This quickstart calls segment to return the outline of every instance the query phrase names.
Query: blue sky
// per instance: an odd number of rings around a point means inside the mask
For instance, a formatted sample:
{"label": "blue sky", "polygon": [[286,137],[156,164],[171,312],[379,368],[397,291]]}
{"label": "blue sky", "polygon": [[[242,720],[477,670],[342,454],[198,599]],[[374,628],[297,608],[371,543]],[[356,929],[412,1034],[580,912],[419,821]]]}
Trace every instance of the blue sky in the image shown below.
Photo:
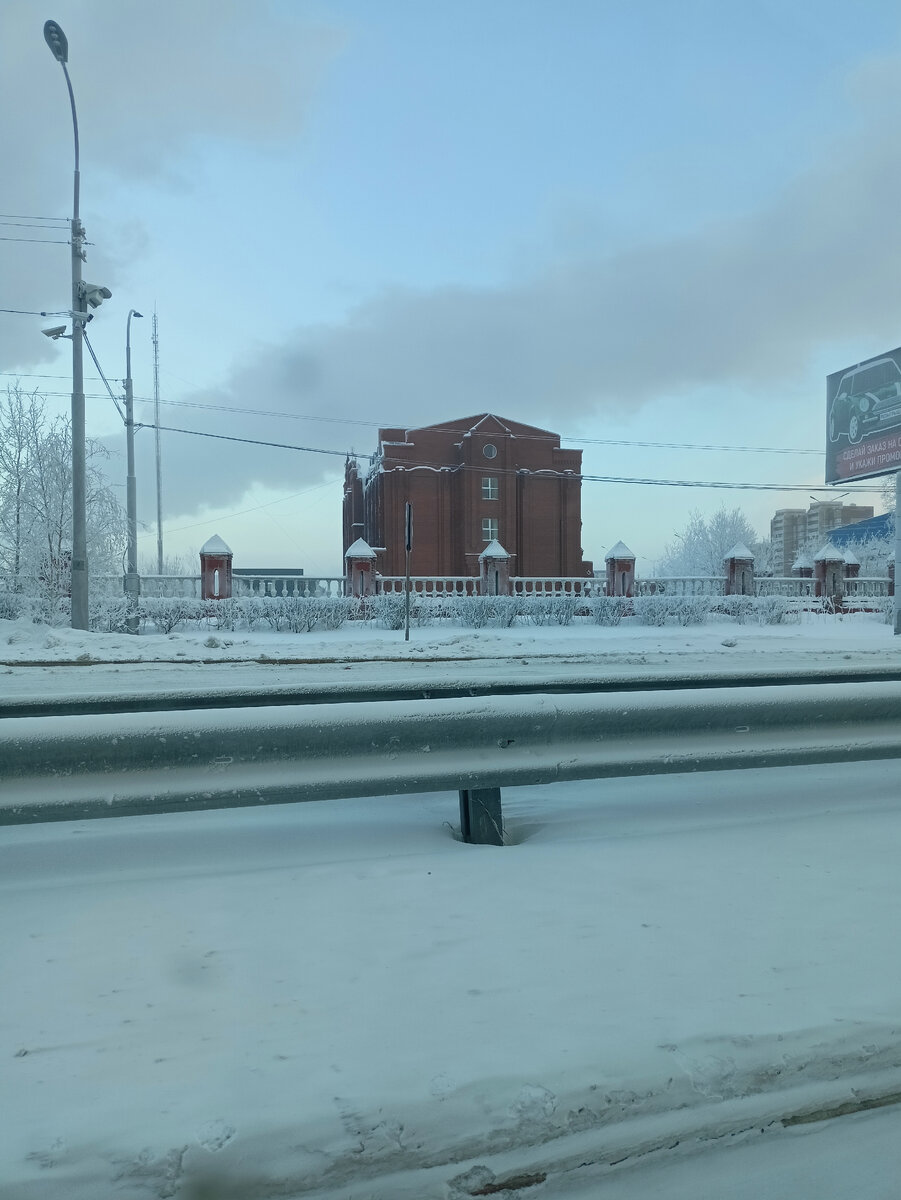
{"label": "blue sky", "polygon": [[[821,485],[822,456],[602,445],[592,440],[821,449],[826,373],[901,343],[897,271],[901,185],[896,131],[901,110],[901,17],[894,3],[650,0],[622,3],[534,0],[222,3],[60,0],[52,14],[66,30],[82,139],[82,212],[91,243],[85,274],[114,290],[88,332],[109,377],[122,376],[127,310],[158,311],[164,424],[331,449],[373,450],[377,424],[417,425],[486,410],[556,430],[584,448],[588,474]],[[169,434],[163,440],[166,549],[191,554],[213,532],[226,538],[239,566],[275,563],[337,573],[340,561],[340,459]],[[3,214],[70,215],[72,133],[63,78],[42,40],[43,13],[29,0],[9,0],[0,16],[0,153],[4,154]],[[612,542],[626,540],[646,570],[693,510],[740,505],[761,534],[776,507],[807,506],[808,494],[584,484],[584,552],[599,562]],[[65,307],[69,266],[65,246],[0,242],[0,307],[33,310]],[[0,369],[65,407],[68,344],[42,339],[39,318],[0,313]],[[142,553],[155,551],[152,434],[138,436]],[[110,401],[88,400],[88,431],[113,449],[112,471],[123,470],[121,429]],[[149,320],[133,325],[135,394],[153,394]]]}

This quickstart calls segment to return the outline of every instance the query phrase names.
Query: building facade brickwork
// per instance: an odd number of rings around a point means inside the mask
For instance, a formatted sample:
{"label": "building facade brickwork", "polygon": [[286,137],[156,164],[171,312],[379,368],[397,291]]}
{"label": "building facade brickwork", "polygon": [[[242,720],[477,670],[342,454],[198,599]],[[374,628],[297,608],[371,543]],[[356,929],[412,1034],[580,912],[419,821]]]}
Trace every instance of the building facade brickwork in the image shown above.
{"label": "building facade brickwork", "polygon": [[581,542],[581,450],[561,448],[558,434],[490,414],[482,414],[415,429],[380,429],[377,452],[364,464],[349,459],[346,465],[343,510],[344,550],[360,537],[379,553],[378,570],[385,576],[405,574],[404,506],[410,501],[413,512],[413,544],[410,573],[420,576],[479,576],[479,556],[492,541],[498,541],[512,558],[511,575],[584,577],[592,573],[592,564],[583,562]]}

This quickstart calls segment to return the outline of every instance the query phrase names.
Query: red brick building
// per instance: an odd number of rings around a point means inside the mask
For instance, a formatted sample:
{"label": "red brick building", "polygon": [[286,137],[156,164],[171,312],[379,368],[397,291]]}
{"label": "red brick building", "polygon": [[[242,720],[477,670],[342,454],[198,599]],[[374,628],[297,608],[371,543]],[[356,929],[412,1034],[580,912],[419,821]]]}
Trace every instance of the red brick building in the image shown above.
{"label": "red brick building", "polygon": [[581,450],[561,449],[559,434],[487,414],[482,414],[415,429],[380,429],[377,452],[364,465],[349,459],[346,465],[343,510],[344,551],[359,537],[378,550],[378,570],[384,575],[403,575],[405,570],[404,507],[409,500],[413,509],[412,575],[479,575],[479,554],[496,538],[512,557],[511,574],[522,576],[591,576],[592,563],[583,562],[581,542]]}

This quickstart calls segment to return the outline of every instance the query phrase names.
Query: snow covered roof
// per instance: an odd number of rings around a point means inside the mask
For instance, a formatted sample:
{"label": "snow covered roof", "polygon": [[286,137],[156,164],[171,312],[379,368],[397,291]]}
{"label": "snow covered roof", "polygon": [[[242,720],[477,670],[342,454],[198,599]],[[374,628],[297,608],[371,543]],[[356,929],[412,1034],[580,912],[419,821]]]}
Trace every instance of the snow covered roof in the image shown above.
{"label": "snow covered roof", "polygon": [[860,565],[860,560],[852,550],[849,548],[844,551],[844,560],[847,565]]}
{"label": "snow covered roof", "polygon": [[814,557],[814,562],[826,561],[843,562],[845,557],[844,552],[836,547],[831,541],[827,542]]}
{"label": "snow covered roof", "polygon": [[231,550],[219,535],[213,535],[204,544],[200,550],[200,554],[232,554]]}
{"label": "snow covered roof", "polygon": [[345,558],[353,557],[358,558],[376,558],[376,553],[363,538],[359,538],[350,545],[345,553]]}
{"label": "snow covered roof", "polygon": [[724,555],[724,560],[736,559],[753,561],[755,557],[752,551],[743,543],[738,542]]}
{"label": "snow covered roof", "polygon": [[636,556],[624,542],[619,541],[613,546],[612,546],[605,556],[605,561],[629,558],[634,560]]}
{"label": "snow covered roof", "polygon": [[494,539],[487,544],[485,548],[479,556],[479,561],[486,559],[503,559],[511,557],[508,553],[496,539]]}
{"label": "snow covered roof", "polygon": [[812,569],[814,564],[813,558],[807,553],[803,552],[799,553],[795,561],[792,565],[792,570]]}

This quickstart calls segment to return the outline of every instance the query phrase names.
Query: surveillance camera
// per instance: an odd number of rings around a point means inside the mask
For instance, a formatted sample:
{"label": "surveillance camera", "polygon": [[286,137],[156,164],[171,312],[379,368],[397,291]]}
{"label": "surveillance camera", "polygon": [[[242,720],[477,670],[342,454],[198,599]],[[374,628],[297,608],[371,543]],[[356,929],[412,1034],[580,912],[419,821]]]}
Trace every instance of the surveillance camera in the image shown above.
{"label": "surveillance camera", "polygon": [[55,340],[65,336],[66,332],[66,326],[64,325],[43,329],[42,333],[49,338]]}
{"label": "surveillance camera", "polygon": [[104,300],[111,298],[112,294],[110,290],[105,286],[83,283],[82,288],[84,298],[88,305],[94,308],[98,308]]}

